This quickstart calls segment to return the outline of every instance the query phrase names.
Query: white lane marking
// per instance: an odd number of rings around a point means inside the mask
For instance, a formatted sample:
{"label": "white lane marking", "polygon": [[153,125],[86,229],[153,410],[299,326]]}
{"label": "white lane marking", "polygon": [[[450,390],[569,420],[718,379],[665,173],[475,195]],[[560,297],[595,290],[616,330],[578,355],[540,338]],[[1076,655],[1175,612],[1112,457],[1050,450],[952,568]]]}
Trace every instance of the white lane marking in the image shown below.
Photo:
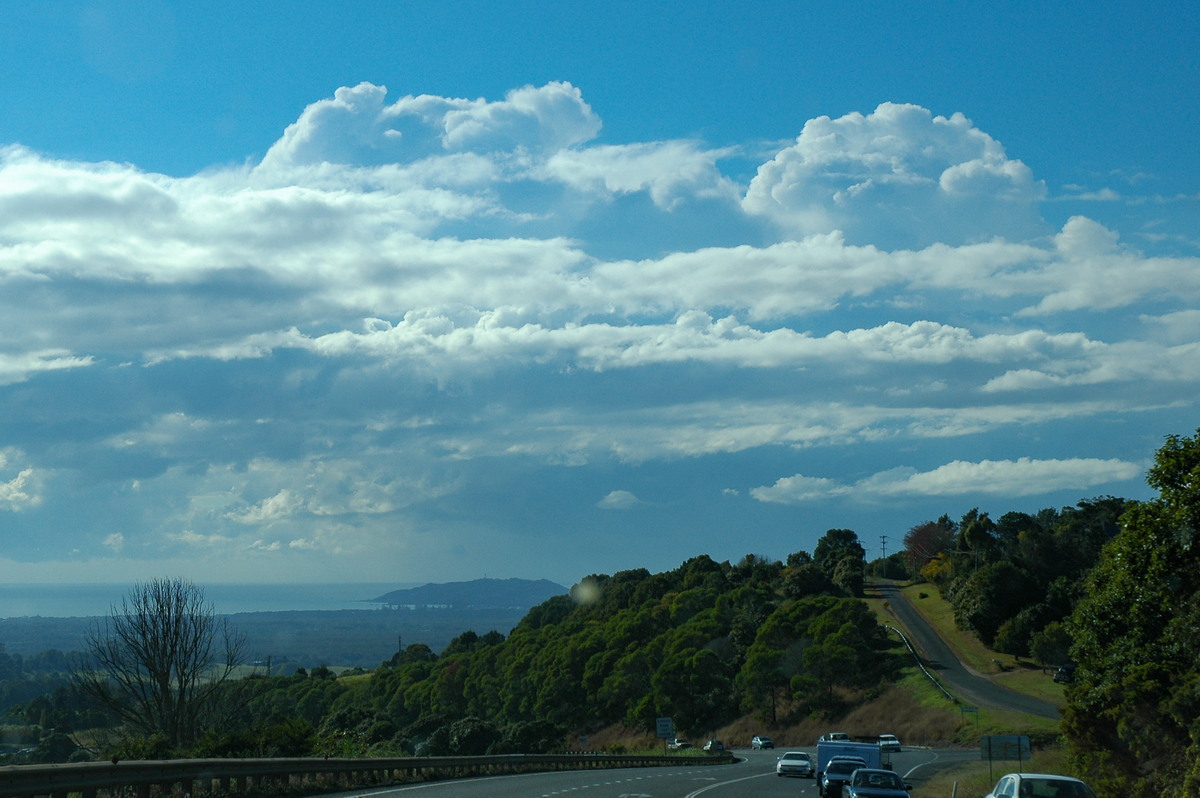
{"label": "white lane marking", "polygon": [[706,786],[687,794],[686,798],[692,798],[713,789],[720,787],[766,776],[772,776],[776,775],[773,771],[766,773],[762,773],[712,784]]}

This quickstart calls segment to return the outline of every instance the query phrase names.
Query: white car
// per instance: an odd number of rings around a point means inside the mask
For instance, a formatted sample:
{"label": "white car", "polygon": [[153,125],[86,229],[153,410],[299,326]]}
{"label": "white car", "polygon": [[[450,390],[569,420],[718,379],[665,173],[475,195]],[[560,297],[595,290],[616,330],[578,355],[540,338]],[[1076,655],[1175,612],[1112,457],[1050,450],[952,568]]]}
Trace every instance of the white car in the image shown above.
{"label": "white car", "polygon": [[812,759],[808,753],[799,751],[789,751],[782,755],[777,762],[776,771],[778,776],[795,776],[813,778],[815,774]]}
{"label": "white car", "polygon": [[1096,798],[1096,795],[1086,783],[1079,779],[1063,775],[1032,773],[1011,773],[1001,777],[987,798]]}
{"label": "white car", "polygon": [[878,738],[878,745],[881,751],[898,752],[902,750],[900,742],[896,736],[891,734],[881,734]]}

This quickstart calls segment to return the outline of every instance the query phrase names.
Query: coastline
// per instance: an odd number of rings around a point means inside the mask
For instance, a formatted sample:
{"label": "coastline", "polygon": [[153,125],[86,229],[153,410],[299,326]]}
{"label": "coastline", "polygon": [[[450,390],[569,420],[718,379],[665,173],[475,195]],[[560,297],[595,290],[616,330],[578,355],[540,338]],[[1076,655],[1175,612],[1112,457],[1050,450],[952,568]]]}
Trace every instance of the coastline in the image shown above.
{"label": "coastline", "polygon": [[[371,600],[393,590],[417,586],[422,583],[351,583],[231,583],[199,584],[217,614],[226,615],[256,612],[374,609],[381,606]],[[107,616],[112,608],[127,596],[133,585],[122,583],[11,583],[0,583],[0,619],[31,618],[82,618]]]}

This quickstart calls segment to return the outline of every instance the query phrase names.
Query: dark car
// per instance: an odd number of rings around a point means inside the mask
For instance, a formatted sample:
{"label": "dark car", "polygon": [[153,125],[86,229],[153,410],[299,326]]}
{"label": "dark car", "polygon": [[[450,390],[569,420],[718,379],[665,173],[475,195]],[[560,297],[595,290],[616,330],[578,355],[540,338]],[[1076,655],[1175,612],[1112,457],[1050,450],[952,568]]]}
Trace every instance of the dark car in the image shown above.
{"label": "dark car", "polygon": [[850,781],[844,786],[842,794],[844,798],[911,798],[908,790],[912,787],[906,783],[895,772],[884,769],[858,768],[853,773]]}
{"label": "dark car", "polygon": [[1074,682],[1074,678],[1076,665],[1072,663],[1068,663],[1059,667],[1056,671],[1053,678],[1054,682],[1066,684]]}
{"label": "dark car", "polygon": [[843,786],[851,781],[852,774],[863,766],[857,762],[833,759],[827,765],[825,770],[821,777],[819,785],[820,795],[824,798],[836,798],[842,795]]}

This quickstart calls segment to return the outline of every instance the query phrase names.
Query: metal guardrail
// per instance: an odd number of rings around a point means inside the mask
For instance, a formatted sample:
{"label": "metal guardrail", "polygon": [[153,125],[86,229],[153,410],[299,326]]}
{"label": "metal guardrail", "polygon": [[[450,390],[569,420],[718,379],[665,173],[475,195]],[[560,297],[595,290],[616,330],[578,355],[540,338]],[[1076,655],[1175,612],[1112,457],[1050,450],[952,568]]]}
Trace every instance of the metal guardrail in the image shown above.
{"label": "metal guardrail", "polygon": [[959,703],[958,699],[954,696],[943,686],[925,666],[921,658],[905,634],[899,629],[890,625],[885,625],[886,629],[896,634],[902,641],[917,665],[923,673],[936,688],[949,700],[954,703]]}
{"label": "metal guardrail", "polygon": [[315,785],[336,788],[349,788],[410,780],[535,771],[673,765],[705,765],[726,764],[734,760],[730,752],[704,756],[587,754],[519,754],[465,757],[377,758],[190,759],[184,760],[98,762],[8,766],[0,767],[0,798],[67,798],[75,793],[83,798],[97,798],[102,795],[132,795],[142,798],[171,794],[178,784],[184,794],[197,795],[214,792],[245,792],[259,787]]}

